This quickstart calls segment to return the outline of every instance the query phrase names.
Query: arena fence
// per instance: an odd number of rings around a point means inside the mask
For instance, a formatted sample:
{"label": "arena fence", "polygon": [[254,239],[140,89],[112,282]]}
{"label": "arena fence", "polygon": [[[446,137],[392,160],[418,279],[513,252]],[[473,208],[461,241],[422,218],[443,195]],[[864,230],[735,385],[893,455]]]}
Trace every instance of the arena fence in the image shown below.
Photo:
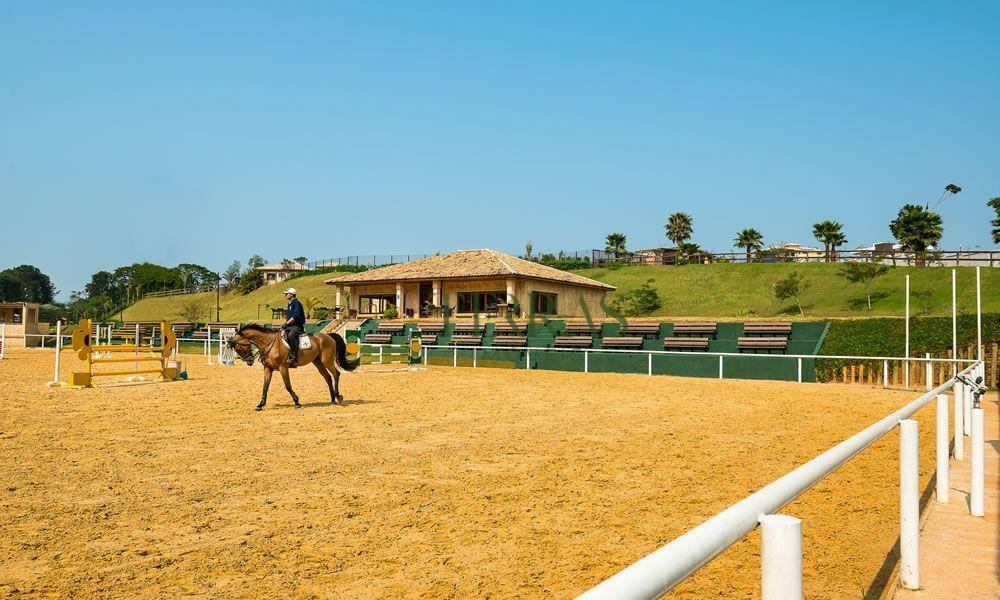
{"label": "arena fence", "polygon": [[[949,429],[948,390],[954,395],[954,444],[956,460],[964,460],[964,435],[971,435],[972,457],[971,515],[980,517],[984,515],[983,409],[973,406],[973,391],[954,377],[903,407],[721,512],[581,595],[583,600],[646,600],[660,597],[761,524],[762,600],[793,600],[802,598],[801,520],[777,512],[862,451],[899,426],[900,433],[900,580],[904,588],[919,588],[919,498],[917,422],[909,418],[936,398],[936,491],[939,502],[948,502]],[[958,376],[977,378],[983,376],[983,363],[976,362],[961,371]]]}

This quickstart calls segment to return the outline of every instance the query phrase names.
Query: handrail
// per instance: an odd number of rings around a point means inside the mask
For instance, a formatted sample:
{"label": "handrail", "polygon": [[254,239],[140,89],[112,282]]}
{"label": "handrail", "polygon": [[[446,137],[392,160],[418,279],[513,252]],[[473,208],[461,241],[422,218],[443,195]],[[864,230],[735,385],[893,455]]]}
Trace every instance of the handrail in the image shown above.
{"label": "handrail", "polygon": [[[955,384],[956,380],[952,378],[877,422],[833,447],[714,516],[579,596],[580,600],[646,600],[660,597],[755,528],[763,515],[773,514],[808,490],[860,452],[894,429],[900,421],[908,418]],[[959,374],[965,375],[977,367],[974,363]]]}

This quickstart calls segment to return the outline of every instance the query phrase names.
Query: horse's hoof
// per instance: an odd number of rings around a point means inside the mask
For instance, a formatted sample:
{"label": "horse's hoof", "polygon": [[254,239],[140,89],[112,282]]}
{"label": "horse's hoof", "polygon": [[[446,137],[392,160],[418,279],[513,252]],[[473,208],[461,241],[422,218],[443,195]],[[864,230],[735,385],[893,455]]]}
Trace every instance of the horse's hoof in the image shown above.
{"label": "horse's hoof", "polygon": [[254,411],[262,411],[262,406],[259,405],[254,408]]}

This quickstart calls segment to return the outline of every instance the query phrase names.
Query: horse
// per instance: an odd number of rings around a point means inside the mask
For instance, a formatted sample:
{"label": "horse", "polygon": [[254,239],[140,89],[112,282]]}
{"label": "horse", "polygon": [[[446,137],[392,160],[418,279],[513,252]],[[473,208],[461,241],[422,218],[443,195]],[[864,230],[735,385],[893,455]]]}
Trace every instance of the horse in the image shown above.
{"label": "horse", "polygon": [[[276,370],[280,372],[286,389],[291,396],[296,408],[301,407],[298,397],[292,389],[287,362],[289,350],[282,341],[284,330],[275,330],[251,323],[239,329],[227,342],[237,355],[251,367],[258,358],[265,371],[261,400],[254,410],[261,411],[266,404],[268,390],[273,372]],[[354,371],[360,363],[347,360],[345,340],[338,334],[313,333],[309,337],[312,346],[308,349],[300,348],[295,367],[312,363],[324,378],[328,386],[332,404],[336,404],[344,398],[339,391],[339,368],[345,371]],[[255,345],[258,351],[252,350]]]}

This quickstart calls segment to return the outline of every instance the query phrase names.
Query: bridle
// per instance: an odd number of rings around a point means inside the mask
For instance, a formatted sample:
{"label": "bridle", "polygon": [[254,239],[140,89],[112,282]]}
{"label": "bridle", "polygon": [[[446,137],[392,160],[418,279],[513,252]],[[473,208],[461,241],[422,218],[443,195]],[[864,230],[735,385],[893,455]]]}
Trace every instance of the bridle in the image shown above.
{"label": "bridle", "polygon": [[[240,332],[236,333],[241,339],[237,340],[235,335],[227,341],[229,345],[240,357],[249,366],[253,366],[254,362],[262,355],[267,355],[282,333],[276,332],[265,349],[259,346],[254,350],[255,344]],[[249,350],[244,350],[244,348],[249,348]]]}

